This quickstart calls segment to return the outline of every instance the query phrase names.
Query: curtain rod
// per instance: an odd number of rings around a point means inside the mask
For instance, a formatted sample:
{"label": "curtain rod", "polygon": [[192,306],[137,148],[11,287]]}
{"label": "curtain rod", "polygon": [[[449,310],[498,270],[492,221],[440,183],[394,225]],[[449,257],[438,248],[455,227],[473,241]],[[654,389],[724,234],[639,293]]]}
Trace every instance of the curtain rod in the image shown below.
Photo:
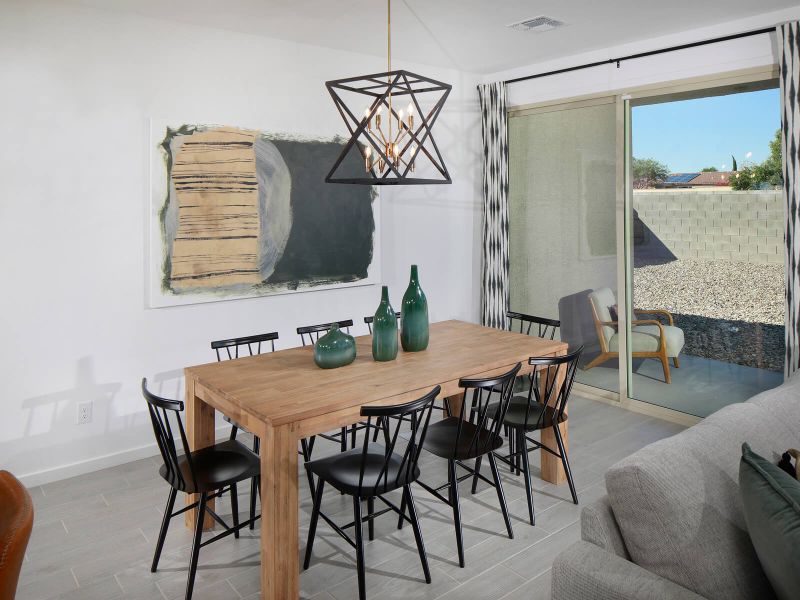
{"label": "curtain rod", "polygon": [[621,62],[670,52],[722,42],[769,33],[776,31],[776,26],[767,28],[720,37],[686,44],[619,57],[551,71],[511,79],[504,82],[506,84],[510,84],[533,79],[549,76],[616,63],[618,69]]}

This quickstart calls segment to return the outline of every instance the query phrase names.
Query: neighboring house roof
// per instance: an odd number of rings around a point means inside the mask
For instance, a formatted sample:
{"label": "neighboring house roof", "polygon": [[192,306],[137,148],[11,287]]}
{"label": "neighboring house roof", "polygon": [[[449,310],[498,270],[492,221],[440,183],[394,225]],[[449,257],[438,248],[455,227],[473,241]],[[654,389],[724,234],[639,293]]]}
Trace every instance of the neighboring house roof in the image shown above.
{"label": "neighboring house roof", "polygon": [[689,182],[690,185],[695,186],[727,186],[729,183],[731,172],[703,172]]}
{"label": "neighboring house roof", "polygon": [[732,172],[701,172],[699,173],[675,173],[671,174],[663,181],[661,185],[667,187],[685,187],[708,186],[728,186]]}

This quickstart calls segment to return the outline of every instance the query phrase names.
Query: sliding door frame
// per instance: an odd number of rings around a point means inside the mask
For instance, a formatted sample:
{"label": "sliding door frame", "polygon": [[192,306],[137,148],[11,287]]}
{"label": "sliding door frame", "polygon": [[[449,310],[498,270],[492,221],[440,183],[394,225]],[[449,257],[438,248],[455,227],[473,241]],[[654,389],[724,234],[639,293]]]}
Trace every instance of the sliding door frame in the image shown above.
{"label": "sliding door frame", "polygon": [[631,238],[632,233],[633,211],[631,160],[631,105],[638,104],[665,102],[720,88],[730,88],[732,93],[752,89],[752,85],[762,83],[769,86],[779,78],[778,64],[759,67],[635,87],[531,104],[509,107],[509,118],[513,117],[611,103],[616,103],[616,209],[617,279],[619,320],[626,325],[620,328],[619,363],[619,392],[610,391],[575,382],[574,389],[584,396],[637,412],[689,426],[701,421],[699,417],[636,399],[631,396],[632,361],[628,351],[628,341],[631,329],[633,271]]}

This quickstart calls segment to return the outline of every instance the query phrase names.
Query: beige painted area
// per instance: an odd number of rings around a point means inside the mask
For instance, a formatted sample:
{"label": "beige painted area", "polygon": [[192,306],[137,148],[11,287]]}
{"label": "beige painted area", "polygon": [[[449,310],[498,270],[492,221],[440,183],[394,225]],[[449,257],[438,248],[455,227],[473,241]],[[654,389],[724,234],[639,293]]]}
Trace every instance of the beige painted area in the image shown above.
{"label": "beige painted area", "polygon": [[171,177],[178,203],[178,226],[172,250],[171,286],[175,289],[187,289],[260,283],[258,259],[259,211],[255,153],[253,145],[257,133],[233,128],[218,128],[186,136],[175,155]]}

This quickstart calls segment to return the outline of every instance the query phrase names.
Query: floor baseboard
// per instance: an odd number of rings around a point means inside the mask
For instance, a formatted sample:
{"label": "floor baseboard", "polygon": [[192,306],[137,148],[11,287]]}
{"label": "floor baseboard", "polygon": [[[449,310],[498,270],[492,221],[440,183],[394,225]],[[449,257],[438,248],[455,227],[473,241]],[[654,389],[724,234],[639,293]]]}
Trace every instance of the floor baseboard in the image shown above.
{"label": "floor baseboard", "polygon": [[[159,451],[156,442],[149,444],[104,455],[26,474],[16,477],[28,488],[46,484],[98,471],[142,459],[158,455]],[[230,424],[216,428],[216,438],[227,437],[230,428]]]}

